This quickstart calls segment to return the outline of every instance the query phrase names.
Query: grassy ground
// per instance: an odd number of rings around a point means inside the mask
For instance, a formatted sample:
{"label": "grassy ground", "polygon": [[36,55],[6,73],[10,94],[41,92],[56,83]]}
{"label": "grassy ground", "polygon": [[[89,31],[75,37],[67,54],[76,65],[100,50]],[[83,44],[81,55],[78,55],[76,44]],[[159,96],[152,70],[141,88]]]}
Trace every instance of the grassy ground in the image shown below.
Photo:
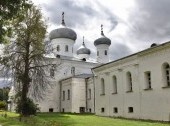
{"label": "grassy ground", "polygon": [[49,113],[37,114],[39,115],[28,118],[24,118],[22,122],[19,122],[19,118],[17,114],[13,113],[7,113],[7,118],[6,118],[1,115],[4,115],[4,112],[0,112],[0,124],[3,126],[32,126],[30,125],[37,126],[170,126],[170,124],[166,124],[154,122],[136,121],[121,119],[108,118],[104,117],[100,117],[93,115],[89,115],[67,114]]}

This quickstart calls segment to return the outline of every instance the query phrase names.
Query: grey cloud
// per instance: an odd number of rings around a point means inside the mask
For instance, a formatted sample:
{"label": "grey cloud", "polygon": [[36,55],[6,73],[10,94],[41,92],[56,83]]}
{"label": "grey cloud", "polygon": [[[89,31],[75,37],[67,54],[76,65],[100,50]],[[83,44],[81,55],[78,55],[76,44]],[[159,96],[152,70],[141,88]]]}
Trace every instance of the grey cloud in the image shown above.
{"label": "grey cloud", "polygon": [[112,42],[112,46],[110,48],[110,57],[111,55],[110,59],[113,60],[115,60],[123,57],[128,55],[132,53],[130,49],[127,45],[119,43],[115,43],[113,44]]}
{"label": "grey cloud", "polygon": [[88,6],[84,5],[83,7],[78,6],[78,4],[75,4],[75,2],[71,0],[60,0],[58,1],[59,0],[55,1],[54,2],[52,5],[44,5],[46,4],[42,5],[45,7],[46,11],[50,12],[50,16],[49,14],[50,19],[52,22],[52,23],[56,24],[60,24],[61,22],[61,14],[63,10],[65,13],[65,21],[67,26],[71,27],[75,27],[77,25],[84,25],[84,24],[88,17],[89,19],[89,20],[96,15],[97,12],[91,7],[93,6]]}
{"label": "grey cloud", "polygon": [[131,31],[130,31],[133,36],[142,41],[151,43],[156,42],[161,42],[166,40],[170,38],[170,18],[169,13],[170,15],[170,9],[169,4],[170,6],[170,0],[136,0],[136,10],[131,14],[129,22],[130,22],[132,27]]}

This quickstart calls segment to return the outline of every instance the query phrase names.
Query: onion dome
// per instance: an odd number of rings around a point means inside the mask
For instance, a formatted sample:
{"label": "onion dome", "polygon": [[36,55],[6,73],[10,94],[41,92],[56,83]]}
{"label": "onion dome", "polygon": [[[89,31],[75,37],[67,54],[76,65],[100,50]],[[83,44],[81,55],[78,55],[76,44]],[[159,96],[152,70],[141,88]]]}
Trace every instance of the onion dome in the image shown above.
{"label": "onion dome", "polygon": [[94,43],[95,46],[102,44],[105,44],[110,46],[111,44],[111,40],[104,35],[103,30],[103,25],[101,25],[101,37],[95,40]]}
{"label": "onion dome", "polygon": [[71,29],[66,27],[64,19],[64,11],[62,14],[62,20],[61,27],[53,30],[51,31],[49,36],[50,40],[58,38],[66,38],[71,39],[75,41],[77,39],[77,35],[75,31]]}
{"label": "onion dome", "polygon": [[77,55],[82,54],[86,54],[90,55],[91,53],[90,49],[89,49],[85,46],[84,39],[84,35],[83,37],[83,43],[81,47],[77,50]]}

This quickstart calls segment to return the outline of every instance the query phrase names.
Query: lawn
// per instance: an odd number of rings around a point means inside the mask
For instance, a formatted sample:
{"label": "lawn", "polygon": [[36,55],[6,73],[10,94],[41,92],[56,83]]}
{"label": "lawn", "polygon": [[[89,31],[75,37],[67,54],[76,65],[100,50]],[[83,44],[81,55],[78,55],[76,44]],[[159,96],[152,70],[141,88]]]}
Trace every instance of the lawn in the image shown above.
{"label": "lawn", "polygon": [[111,118],[95,116],[96,115],[83,114],[85,115],[75,114],[68,114],[50,113],[42,113],[32,117],[23,119],[24,122],[19,122],[19,119],[18,114],[12,113],[7,113],[7,118],[6,118],[1,115],[5,113],[4,112],[2,113],[1,111],[0,116],[0,124],[3,126],[32,126],[30,125],[39,126],[170,126],[170,124],[161,123],[155,122],[137,121],[132,120],[120,119]]}

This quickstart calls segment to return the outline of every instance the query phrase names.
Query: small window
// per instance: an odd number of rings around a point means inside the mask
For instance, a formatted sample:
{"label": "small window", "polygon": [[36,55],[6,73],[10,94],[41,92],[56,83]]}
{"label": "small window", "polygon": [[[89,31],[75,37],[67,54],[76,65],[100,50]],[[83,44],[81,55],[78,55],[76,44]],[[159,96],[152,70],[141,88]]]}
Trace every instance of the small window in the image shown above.
{"label": "small window", "polygon": [[126,73],[127,85],[127,92],[132,92],[132,76],[130,72],[128,72]]}
{"label": "small window", "polygon": [[55,73],[54,68],[51,68],[50,71],[50,76],[53,77],[54,77]]}
{"label": "small window", "polygon": [[62,110],[63,114],[65,111],[64,107]]}
{"label": "small window", "polygon": [[112,80],[113,86],[112,84],[113,88],[113,92],[111,93],[116,94],[117,92],[117,79],[115,75],[114,77],[113,75]]}
{"label": "small window", "polygon": [[66,45],[65,48],[65,52],[68,52],[68,45]]}
{"label": "small window", "polygon": [[68,100],[70,100],[70,90],[68,90]]}
{"label": "small window", "polygon": [[91,99],[91,89],[88,89],[88,99]]}
{"label": "small window", "polygon": [[169,87],[170,85],[170,67],[168,63],[164,63],[163,66],[163,75],[164,87]]}
{"label": "small window", "polygon": [[133,113],[133,107],[129,107],[128,110],[129,113]]}
{"label": "small window", "polygon": [[91,113],[91,108],[89,108],[89,112]]}
{"label": "small window", "polygon": [[105,111],[105,109],[103,108],[101,108],[101,112],[104,113]]}
{"label": "small window", "polygon": [[118,113],[118,108],[116,107],[114,107],[113,110],[114,113]]}
{"label": "small window", "polygon": [[97,51],[97,56],[99,56],[99,51]]}
{"label": "small window", "polygon": [[63,102],[65,99],[65,91],[63,91]]}
{"label": "small window", "polygon": [[107,55],[107,50],[105,50],[105,55]]}
{"label": "small window", "polygon": [[146,89],[151,89],[151,73],[152,72],[149,71],[145,72],[145,80],[146,82],[145,81],[146,85]]}
{"label": "small window", "polygon": [[57,45],[57,51],[60,51],[60,47],[61,46]]}
{"label": "small window", "polygon": [[71,74],[74,75],[75,75],[75,67],[72,67],[71,70]]}
{"label": "small window", "polygon": [[49,112],[53,112],[53,108],[49,108]]}
{"label": "small window", "polygon": [[101,78],[101,95],[105,95],[105,83],[103,78]]}

